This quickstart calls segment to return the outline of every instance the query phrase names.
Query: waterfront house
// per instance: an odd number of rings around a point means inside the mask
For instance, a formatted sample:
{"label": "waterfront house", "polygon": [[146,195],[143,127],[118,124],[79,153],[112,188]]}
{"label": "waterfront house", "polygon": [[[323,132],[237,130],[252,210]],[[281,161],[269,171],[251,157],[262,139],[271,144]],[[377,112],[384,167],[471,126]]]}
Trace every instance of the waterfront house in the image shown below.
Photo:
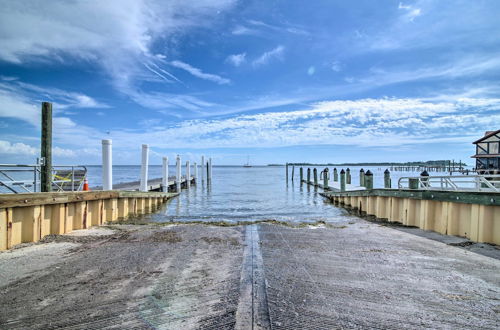
{"label": "waterfront house", "polygon": [[476,159],[476,169],[478,173],[483,174],[485,173],[490,174],[500,174],[500,129],[495,131],[487,131],[483,137],[472,143],[476,145],[476,154],[471,157]]}

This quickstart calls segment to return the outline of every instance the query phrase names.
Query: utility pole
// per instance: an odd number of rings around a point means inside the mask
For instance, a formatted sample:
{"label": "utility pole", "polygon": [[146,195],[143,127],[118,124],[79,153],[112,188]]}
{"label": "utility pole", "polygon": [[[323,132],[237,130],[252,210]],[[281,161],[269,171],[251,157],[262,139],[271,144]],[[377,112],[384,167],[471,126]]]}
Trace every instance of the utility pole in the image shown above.
{"label": "utility pole", "polygon": [[46,102],[42,102],[42,114],[41,137],[41,158],[42,162],[40,179],[41,183],[41,192],[48,192],[52,191],[52,103]]}

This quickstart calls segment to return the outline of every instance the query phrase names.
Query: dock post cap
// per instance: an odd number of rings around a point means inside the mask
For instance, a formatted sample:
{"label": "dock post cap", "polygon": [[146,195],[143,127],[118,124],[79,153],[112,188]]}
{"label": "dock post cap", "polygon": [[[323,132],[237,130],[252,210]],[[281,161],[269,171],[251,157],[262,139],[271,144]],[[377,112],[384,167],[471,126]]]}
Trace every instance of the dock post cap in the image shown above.
{"label": "dock post cap", "polygon": [[387,168],[384,172],[385,174],[390,173],[390,172]]}
{"label": "dock post cap", "polygon": [[365,175],[370,176],[374,175],[373,174],[369,169],[365,174]]}
{"label": "dock post cap", "polygon": [[112,145],[112,140],[108,139],[103,139],[102,141],[102,145]]}
{"label": "dock post cap", "polygon": [[420,176],[429,176],[429,173],[425,170],[422,172],[421,172]]}
{"label": "dock post cap", "polygon": [[142,144],[142,148],[148,148],[149,147],[148,144]]}
{"label": "dock post cap", "polygon": [[364,169],[362,168],[361,167],[360,172],[364,172]]}
{"label": "dock post cap", "polygon": [[340,173],[343,174],[345,174],[345,172],[343,168]]}
{"label": "dock post cap", "polygon": [[347,168],[346,171],[350,171],[350,168]]}

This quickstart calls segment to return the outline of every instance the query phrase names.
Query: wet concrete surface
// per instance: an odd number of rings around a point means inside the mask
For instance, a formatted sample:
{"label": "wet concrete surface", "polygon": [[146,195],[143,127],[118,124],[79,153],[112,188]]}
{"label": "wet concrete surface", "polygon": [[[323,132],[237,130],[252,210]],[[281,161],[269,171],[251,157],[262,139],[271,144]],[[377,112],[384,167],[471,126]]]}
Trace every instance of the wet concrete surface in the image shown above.
{"label": "wet concrete surface", "polygon": [[500,261],[462,248],[363,220],[355,219],[337,226],[310,226],[299,228],[268,224],[227,227],[208,226],[199,224],[163,226],[153,225],[116,225],[88,232],[80,231],[76,234],[49,237],[43,242],[0,253],[0,329],[49,329],[60,328],[83,329],[287,329],[390,328],[497,329],[500,325]]}

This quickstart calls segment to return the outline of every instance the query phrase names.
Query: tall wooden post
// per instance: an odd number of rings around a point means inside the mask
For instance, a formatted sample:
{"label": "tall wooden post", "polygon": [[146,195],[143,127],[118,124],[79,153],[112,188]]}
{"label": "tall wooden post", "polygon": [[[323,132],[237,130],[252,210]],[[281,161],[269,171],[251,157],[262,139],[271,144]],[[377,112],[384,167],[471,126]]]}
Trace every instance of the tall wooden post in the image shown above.
{"label": "tall wooden post", "polygon": [[346,190],[346,181],[345,172],[343,168],[340,172],[340,188],[341,192],[347,191]]}
{"label": "tall wooden post", "polygon": [[322,171],[323,179],[323,187],[325,190],[328,189],[329,170],[330,169],[326,168]]}
{"label": "tall wooden post", "polygon": [[391,187],[391,183],[390,172],[387,168],[384,172],[384,188],[390,189]]}
{"label": "tall wooden post", "polygon": [[333,171],[334,175],[334,181],[337,182],[338,182],[338,172],[336,168],[335,167]]}
{"label": "tall wooden post", "polygon": [[364,187],[365,185],[365,173],[363,168],[361,169],[360,170],[360,176],[359,180],[360,186]]}
{"label": "tall wooden post", "polygon": [[313,170],[314,184],[314,186],[318,186],[318,181],[317,170],[315,167]]}
{"label": "tall wooden post", "polygon": [[41,157],[43,161],[41,168],[41,173],[40,177],[41,185],[41,192],[48,192],[52,191],[52,104],[48,102],[42,102],[42,110],[41,145]]}
{"label": "tall wooden post", "polygon": [[303,169],[301,166],[299,170],[300,179],[300,183],[302,183],[303,179]]}
{"label": "tall wooden post", "polygon": [[286,181],[288,184],[288,163],[286,163]]}
{"label": "tall wooden post", "polygon": [[371,171],[369,170],[368,170],[365,175],[365,186],[367,190],[372,190],[373,188],[373,175]]}
{"label": "tall wooden post", "polygon": [[351,179],[350,168],[347,168],[346,171],[346,184],[351,184]]}
{"label": "tall wooden post", "polygon": [[307,170],[307,183],[310,184],[311,180],[311,170],[309,167]]}

